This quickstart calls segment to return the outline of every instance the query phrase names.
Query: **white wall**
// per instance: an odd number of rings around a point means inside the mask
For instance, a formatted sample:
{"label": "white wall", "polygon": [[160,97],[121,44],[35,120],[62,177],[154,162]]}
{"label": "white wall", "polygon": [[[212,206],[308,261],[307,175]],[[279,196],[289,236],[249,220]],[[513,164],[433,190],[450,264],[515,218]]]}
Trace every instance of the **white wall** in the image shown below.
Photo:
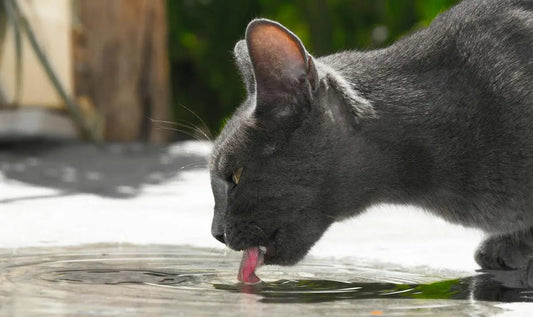
{"label": "white wall", "polygon": [[[18,0],[19,5],[29,19],[38,38],[58,76],[68,93],[72,94],[73,88],[72,67],[71,18],[71,0]],[[64,104],[58,96],[31,48],[28,39],[24,35],[23,44],[23,54],[22,89],[19,104],[23,106],[34,106],[56,108],[63,108]],[[12,102],[15,94],[15,50],[12,30],[8,28],[0,65],[0,81],[7,96],[8,101]]]}

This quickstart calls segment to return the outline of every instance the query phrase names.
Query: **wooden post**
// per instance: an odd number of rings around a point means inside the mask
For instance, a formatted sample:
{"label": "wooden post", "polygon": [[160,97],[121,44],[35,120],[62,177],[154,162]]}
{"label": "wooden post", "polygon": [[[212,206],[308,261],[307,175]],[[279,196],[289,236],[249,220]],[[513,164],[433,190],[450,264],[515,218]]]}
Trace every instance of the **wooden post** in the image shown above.
{"label": "wooden post", "polygon": [[114,141],[147,141],[158,143],[166,142],[169,135],[168,131],[160,128],[150,120],[170,120],[169,85],[167,46],[166,4],[164,0],[75,0],[74,5],[74,26],[73,30],[75,95],[90,106],[94,106],[105,119],[104,139]]}

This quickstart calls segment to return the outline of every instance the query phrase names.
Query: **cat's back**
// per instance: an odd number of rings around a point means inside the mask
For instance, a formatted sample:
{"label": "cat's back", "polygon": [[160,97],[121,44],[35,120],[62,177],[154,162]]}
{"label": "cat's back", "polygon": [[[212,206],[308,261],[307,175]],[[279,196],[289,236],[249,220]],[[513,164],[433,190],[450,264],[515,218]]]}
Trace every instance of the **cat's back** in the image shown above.
{"label": "cat's back", "polygon": [[[526,118],[533,122],[533,62],[533,0],[465,0],[435,18],[430,26],[403,39],[381,52],[386,62],[393,61],[406,68],[417,69],[419,73],[427,73],[441,67],[460,77],[469,79],[468,84],[459,88],[459,93],[465,96],[476,95],[477,102],[472,101],[467,103],[474,106],[480,111],[487,110],[488,107],[504,109],[511,114],[510,118]],[[531,136],[533,144],[533,129],[531,123],[523,124],[520,133]],[[491,95],[495,96],[490,101],[479,97],[487,97]],[[437,78],[443,75],[435,74]],[[499,118],[505,120],[505,116]]]}
{"label": "cat's back", "polygon": [[[456,52],[468,66],[474,67],[480,75],[490,81],[507,87],[520,84],[525,87],[532,87],[533,81],[533,0],[465,0],[450,10],[437,17],[428,29],[428,35],[438,39],[448,37],[453,38],[453,47]],[[530,89],[524,89],[523,93],[529,95],[531,101]]]}
{"label": "cat's back", "polygon": [[[503,98],[504,106],[509,106],[510,111],[516,110],[533,120],[533,48],[533,0],[466,0],[450,12],[451,17],[443,17],[443,20],[452,19],[446,22],[453,24],[454,20],[461,19],[462,23],[457,23],[458,27],[455,45],[456,52],[463,60],[466,67],[470,67],[471,71],[476,73],[480,83],[484,84],[497,96]],[[533,130],[528,134],[533,136]]]}

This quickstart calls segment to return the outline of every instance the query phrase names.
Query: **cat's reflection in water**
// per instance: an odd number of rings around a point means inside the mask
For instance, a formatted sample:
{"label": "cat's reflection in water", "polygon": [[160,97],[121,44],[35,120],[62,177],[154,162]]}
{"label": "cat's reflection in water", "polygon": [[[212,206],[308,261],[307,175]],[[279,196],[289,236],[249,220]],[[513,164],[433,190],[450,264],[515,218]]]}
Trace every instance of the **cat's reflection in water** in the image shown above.
{"label": "cat's reflection in water", "polygon": [[255,285],[237,284],[213,284],[216,289],[249,294],[254,294],[260,296],[259,301],[269,303],[302,303],[362,299],[408,299],[475,300],[505,302],[533,302],[533,290],[522,282],[527,279],[531,280],[531,276],[527,276],[529,270],[493,271],[484,271],[477,275],[457,279],[440,281],[426,284],[410,284],[345,282],[326,280],[282,280],[271,282],[264,282]]}

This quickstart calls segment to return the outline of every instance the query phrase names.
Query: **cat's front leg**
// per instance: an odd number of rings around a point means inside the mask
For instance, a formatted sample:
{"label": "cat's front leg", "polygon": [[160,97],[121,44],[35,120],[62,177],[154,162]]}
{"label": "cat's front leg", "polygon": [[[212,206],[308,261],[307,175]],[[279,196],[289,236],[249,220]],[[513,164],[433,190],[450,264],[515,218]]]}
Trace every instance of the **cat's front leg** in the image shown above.
{"label": "cat's front leg", "polygon": [[525,268],[533,257],[533,229],[529,229],[529,230],[500,235],[493,235],[484,240],[478,248],[475,255],[476,262],[484,269],[514,269]]}

